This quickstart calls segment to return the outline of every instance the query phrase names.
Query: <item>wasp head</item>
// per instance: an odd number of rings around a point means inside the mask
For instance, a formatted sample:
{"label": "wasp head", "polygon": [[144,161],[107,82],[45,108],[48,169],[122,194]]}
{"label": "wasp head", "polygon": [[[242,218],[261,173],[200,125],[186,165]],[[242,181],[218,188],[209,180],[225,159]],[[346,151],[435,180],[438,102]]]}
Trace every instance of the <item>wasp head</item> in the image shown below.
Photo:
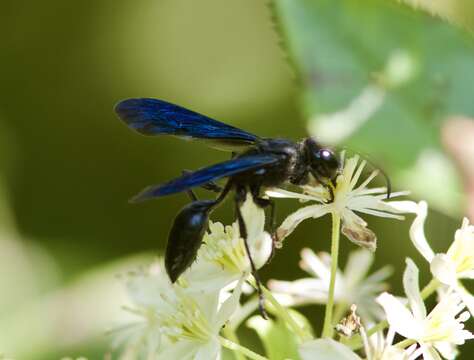
{"label": "wasp head", "polygon": [[304,141],[304,146],[310,172],[317,180],[323,184],[327,184],[330,182],[334,182],[340,170],[340,161],[331,149],[321,147],[315,140],[308,138]]}

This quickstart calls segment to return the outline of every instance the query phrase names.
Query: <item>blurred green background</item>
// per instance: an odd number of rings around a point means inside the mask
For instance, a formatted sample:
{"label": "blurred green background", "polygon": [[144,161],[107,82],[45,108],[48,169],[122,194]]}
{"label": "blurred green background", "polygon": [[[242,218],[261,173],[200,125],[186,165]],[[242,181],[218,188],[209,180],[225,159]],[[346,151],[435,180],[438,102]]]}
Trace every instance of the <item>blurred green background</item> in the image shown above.
{"label": "blurred green background", "polygon": [[[145,138],[132,133],[113,114],[114,103],[127,97],[154,97],[170,101],[267,137],[281,136],[297,139],[311,133],[326,142],[365,153],[390,174],[395,188],[412,190],[414,199],[430,199],[433,210],[427,224],[427,235],[433,247],[441,252],[449,245],[463,215],[468,215],[473,183],[474,156],[468,137],[463,148],[453,148],[452,132],[444,131],[452,121],[469,125],[474,114],[472,91],[474,62],[472,37],[467,31],[394,2],[370,0],[361,5],[356,1],[278,1],[270,8],[266,1],[170,0],[108,1],[3,1],[0,17],[0,170],[0,352],[17,359],[54,359],[69,355],[100,359],[110,347],[105,331],[120,322],[123,293],[116,275],[144,263],[164,249],[168,229],[175,214],[188,200],[184,194],[139,205],[129,205],[126,200],[147,185],[157,183],[178,175],[183,168],[192,169],[225,159],[227,155],[198,144],[170,138]],[[261,271],[263,278],[289,279],[303,275],[297,267],[300,249],[305,245],[317,250],[328,250],[329,219],[304,222],[269,266]],[[427,266],[408,240],[409,221],[398,223],[369,218],[370,226],[380,236],[375,268],[390,262],[396,270],[392,283],[399,285],[406,255],[415,259],[423,271],[423,281],[429,280]],[[296,204],[282,200],[278,210],[280,221]],[[228,222],[232,221],[229,203],[213,216]],[[307,308],[305,314],[316,319],[319,310]],[[468,347],[474,355],[474,346],[466,346],[462,358],[469,359]],[[331,115],[346,109],[340,122]],[[343,255],[354,247],[344,240]],[[253,334],[249,330],[242,335],[251,342]],[[460,23],[471,23],[468,11]],[[360,115],[360,107],[373,109]]]}

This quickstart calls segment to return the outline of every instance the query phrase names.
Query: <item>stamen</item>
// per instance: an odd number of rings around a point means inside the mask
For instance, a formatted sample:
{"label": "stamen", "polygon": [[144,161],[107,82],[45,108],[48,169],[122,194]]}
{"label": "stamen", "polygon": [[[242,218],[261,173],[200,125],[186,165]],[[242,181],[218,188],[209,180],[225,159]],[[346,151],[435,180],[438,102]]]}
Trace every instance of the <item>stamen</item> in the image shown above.
{"label": "stamen", "polygon": [[352,177],[356,168],[360,157],[357,155],[352,158],[348,160],[348,164],[343,169],[343,176],[349,181]]}
{"label": "stamen", "polygon": [[356,211],[371,215],[382,217],[390,218],[400,220],[404,220],[404,216],[378,210],[369,209],[365,208],[362,208],[358,209],[353,209]]}
{"label": "stamen", "polygon": [[356,172],[352,178],[350,183],[350,187],[351,189],[354,188],[358,181],[362,172],[366,165],[366,160],[363,160],[357,169]]}
{"label": "stamen", "polygon": [[358,192],[359,190],[363,189],[379,174],[379,170],[374,170],[370,175],[359,187],[354,190],[354,192]]}

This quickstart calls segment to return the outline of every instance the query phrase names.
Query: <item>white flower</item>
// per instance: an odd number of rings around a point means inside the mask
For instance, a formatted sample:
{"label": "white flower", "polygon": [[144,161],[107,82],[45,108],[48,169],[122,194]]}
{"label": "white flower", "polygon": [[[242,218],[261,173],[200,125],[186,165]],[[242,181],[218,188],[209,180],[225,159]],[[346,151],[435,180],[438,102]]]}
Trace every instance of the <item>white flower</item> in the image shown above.
{"label": "white flower", "polygon": [[135,322],[124,327],[119,332],[114,345],[126,344],[121,359],[151,359],[155,360],[176,359],[198,359],[207,360],[217,359],[220,355],[221,347],[219,339],[219,332],[238,306],[241,290],[241,281],[232,294],[217,291],[199,290],[194,287],[184,288],[178,284],[171,284],[161,267],[155,264],[149,271],[130,274],[126,282],[129,297],[132,304],[127,308],[136,318]]}
{"label": "white flower", "polygon": [[[387,188],[383,187],[368,188],[369,183],[379,174],[378,170],[373,171],[370,176],[357,186],[362,172],[366,164],[365,160],[359,164],[359,155],[346,160],[342,159],[343,167],[342,172],[337,178],[334,193],[334,199],[331,203],[331,196],[328,190],[322,186],[302,186],[303,190],[302,194],[279,189],[269,189],[266,193],[270,197],[293,198],[298,199],[302,202],[313,201],[318,203],[301,208],[286,218],[277,231],[277,236],[281,240],[288,236],[303,220],[310,218],[317,218],[329,213],[336,213],[342,218],[342,227],[341,232],[353,242],[370,250],[374,251],[376,247],[376,235],[367,227],[367,223],[354,212],[358,212],[387,218],[404,219],[398,214],[402,212],[398,206],[400,202],[393,201],[389,202],[385,201]],[[390,195],[394,197],[409,194],[406,192],[397,192]]]}
{"label": "white flower", "polygon": [[428,315],[421,296],[418,280],[418,269],[411,259],[407,259],[407,265],[403,279],[404,290],[407,296],[410,310],[398,299],[387,293],[380,295],[377,300],[384,309],[389,323],[393,330],[408,339],[416,340],[420,345],[420,349],[416,351],[423,355],[423,359],[440,359],[438,352],[445,358],[452,359],[455,355],[455,345],[461,345],[467,340],[474,337],[469,331],[464,329],[464,323],[469,317],[469,312],[463,311],[465,307],[458,294],[451,292],[445,294]]}
{"label": "white flower", "polygon": [[[474,226],[469,224],[469,220],[464,218],[461,228],[456,231],[455,235],[455,239],[445,254],[439,254],[435,255],[431,266],[434,275],[442,282],[448,285],[455,284],[457,279],[474,279]],[[447,272],[448,276],[444,280],[440,270]]]}
{"label": "white flower", "polygon": [[[234,285],[242,276],[245,280],[251,272],[250,263],[245,248],[244,241],[240,236],[238,222],[233,223],[230,227],[217,222],[210,222],[208,231],[203,238],[203,244],[200,249],[196,261],[184,275],[182,283],[187,285],[204,289],[221,289],[230,284]],[[247,240],[251,254],[257,268],[259,268],[265,264],[271,254],[272,248],[272,240],[270,234],[264,231],[265,219],[264,210],[257,206],[249,195],[241,208],[248,235]]]}
{"label": "white flower", "polygon": [[364,328],[362,327],[360,332],[363,340],[365,353],[368,360],[409,360],[413,359],[411,356],[414,352],[416,348],[416,343],[405,349],[393,345],[393,342],[395,335],[393,328],[389,328],[386,338],[382,332],[377,332],[368,338]]}
{"label": "white flower", "polygon": [[[375,297],[388,287],[383,282],[391,273],[390,267],[385,267],[366,277],[374,258],[373,254],[366,250],[360,249],[352,252],[349,256],[344,272],[338,270],[336,275],[335,302],[348,306],[356,303],[359,314],[366,320],[379,319],[383,316],[382,310],[375,301]],[[315,254],[310,248],[302,249],[300,267],[314,277],[296,280],[291,282],[274,280],[269,281],[269,288],[277,295],[279,299],[287,305],[298,305],[312,303],[323,304],[327,303],[330,278],[330,255],[326,253]]]}
{"label": "white flower", "polygon": [[[302,360],[362,360],[360,357],[346,346],[331,339],[317,339],[301,344],[298,349]],[[414,353],[414,345],[406,349],[402,349],[398,348],[392,344],[394,333],[390,331],[385,340],[382,333],[378,333],[373,335],[370,340],[370,345],[365,336],[364,345],[367,360],[410,360],[415,358],[410,356]],[[378,340],[373,340],[376,335]]]}
{"label": "white flower", "polygon": [[469,220],[465,217],[460,228],[455,232],[454,241],[450,246],[446,253],[441,253],[435,254],[428,242],[424,233],[424,225],[427,215],[427,203],[423,201],[418,204],[417,215],[410,229],[410,237],[416,248],[429,263],[431,271],[434,277],[446,286],[440,292],[446,292],[448,288],[453,289],[461,296],[464,302],[469,309],[470,313],[474,315],[474,298],[462,285],[459,280],[462,279],[474,279],[474,226],[469,224]]}

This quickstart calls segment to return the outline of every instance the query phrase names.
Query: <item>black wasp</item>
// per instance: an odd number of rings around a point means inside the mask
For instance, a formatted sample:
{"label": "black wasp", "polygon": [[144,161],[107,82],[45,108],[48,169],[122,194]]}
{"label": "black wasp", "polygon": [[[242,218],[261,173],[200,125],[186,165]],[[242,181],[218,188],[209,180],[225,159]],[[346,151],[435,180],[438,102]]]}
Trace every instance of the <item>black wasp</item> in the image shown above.
{"label": "black wasp", "polygon": [[[250,192],[255,203],[262,208],[271,207],[271,224],[274,229],[275,206],[272,200],[262,197],[263,189],[281,185],[286,182],[297,185],[308,184],[311,175],[320,183],[327,186],[336,179],[340,166],[339,161],[332,151],[321,146],[311,138],[304,139],[299,142],[278,138],[263,138],[181,107],[161,100],[145,98],[125,100],[116,105],[115,110],[118,115],[129,127],[143,135],[171,135],[187,139],[202,139],[215,148],[232,151],[232,159],[190,172],[186,171],[180,176],[168,182],[147,187],[130,201],[137,202],[187,191],[193,201],[184,207],[175,218],[169,234],[165,257],[165,265],[169,278],[173,283],[190,266],[195,259],[207,227],[209,214],[222,202],[232,189],[235,193],[235,210],[241,236],[243,238],[260,299],[260,309],[264,317],[263,300],[259,278],[246,240],[247,234],[240,207]],[[198,200],[191,190],[196,187],[203,187],[219,194],[215,200]],[[222,188],[213,182],[222,178],[228,178]]]}

